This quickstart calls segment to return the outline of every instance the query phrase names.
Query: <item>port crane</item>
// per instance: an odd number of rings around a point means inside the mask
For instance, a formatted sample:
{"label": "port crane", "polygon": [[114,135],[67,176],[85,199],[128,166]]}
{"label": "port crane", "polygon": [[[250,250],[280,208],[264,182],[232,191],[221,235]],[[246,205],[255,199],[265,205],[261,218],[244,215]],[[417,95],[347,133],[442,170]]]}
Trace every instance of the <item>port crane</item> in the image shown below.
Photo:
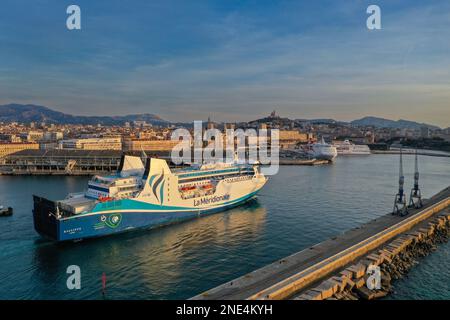
{"label": "port crane", "polygon": [[419,187],[419,178],[418,163],[418,159],[417,148],[415,151],[415,166],[414,181],[414,185],[412,189],[411,189],[409,205],[412,208],[420,208],[423,206],[421,194],[421,191]]}
{"label": "port crane", "polygon": [[399,177],[399,187],[398,192],[395,197],[394,208],[392,214],[397,215],[404,216],[408,214],[408,209],[406,203],[406,196],[404,193],[404,182],[403,165],[402,152],[402,148],[400,148],[400,156]]}

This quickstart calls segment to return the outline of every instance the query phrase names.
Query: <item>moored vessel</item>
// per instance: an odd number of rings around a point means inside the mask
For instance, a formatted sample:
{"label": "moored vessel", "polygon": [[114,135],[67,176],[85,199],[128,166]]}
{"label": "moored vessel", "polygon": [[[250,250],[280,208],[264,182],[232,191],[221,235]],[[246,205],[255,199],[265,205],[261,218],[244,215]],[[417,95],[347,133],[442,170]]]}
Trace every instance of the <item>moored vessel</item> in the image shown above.
{"label": "moored vessel", "polygon": [[332,145],[336,148],[338,155],[370,155],[371,153],[369,147],[366,145],[358,145],[353,143],[348,140],[345,140],[340,142],[336,142]]}
{"label": "moored vessel", "polygon": [[94,176],[88,183],[87,191],[68,195],[65,200],[53,201],[34,195],[34,208],[33,213],[35,230],[44,237],[57,241],[75,240],[103,236],[140,228],[151,228],[173,223],[237,206],[254,197],[268,180],[260,171],[258,165],[230,163],[219,163],[203,165],[194,165],[188,168],[171,170],[164,159],[148,158],[144,167],[139,157],[123,156],[117,174],[109,176]]}
{"label": "moored vessel", "polygon": [[12,216],[13,212],[13,211],[12,207],[5,207],[2,205],[0,205],[0,216]]}
{"label": "moored vessel", "polygon": [[320,142],[311,142],[304,146],[303,147],[304,152],[310,157],[313,158],[320,160],[334,161],[337,155],[337,151],[335,147],[329,144],[324,141],[323,136]]}

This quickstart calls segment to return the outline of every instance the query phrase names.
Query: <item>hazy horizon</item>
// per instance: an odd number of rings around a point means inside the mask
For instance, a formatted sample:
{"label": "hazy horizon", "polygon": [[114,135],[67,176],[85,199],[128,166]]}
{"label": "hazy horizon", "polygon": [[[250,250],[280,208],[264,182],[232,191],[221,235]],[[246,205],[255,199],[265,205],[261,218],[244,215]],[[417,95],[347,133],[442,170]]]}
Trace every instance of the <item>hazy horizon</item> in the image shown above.
{"label": "hazy horizon", "polygon": [[[75,1],[81,8],[82,30],[70,31],[65,27],[67,1],[38,0],[31,3],[23,0],[4,0],[0,13],[0,104],[14,103],[43,105],[57,111],[77,115],[117,115],[151,113],[173,122],[186,122],[208,118],[220,122],[249,121],[268,115],[274,108],[281,117],[306,119],[325,118],[346,121],[372,116],[394,120],[403,119],[445,127],[450,127],[450,3],[434,0],[425,2],[416,0],[367,1],[363,0],[339,2],[329,0],[313,1],[209,1],[197,2],[176,0],[164,1]],[[382,29],[369,31],[366,27],[367,8],[372,3],[381,7]]]}
{"label": "hazy horizon", "polygon": [[[112,114],[98,114],[94,115],[90,114],[82,114],[63,112],[66,114],[76,116],[88,116],[86,117],[95,116],[124,116],[144,114],[152,114],[159,117],[164,120],[174,123],[189,123],[193,121],[205,121],[210,117],[212,122],[223,123],[244,122],[248,122],[264,118],[270,116],[270,114],[255,114],[252,118],[244,120],[232,120],[215,119],[213,113],[208,114],[202,118],[194,119],[190,121],[174,121],[170,119],[165,118],[157,114],[149,112],[141,113],[134,113]],[[379,118],[396,121],[402,120],[409,121],[416,121],[411,119],[403,118],[396,119],[377,117],[369,114],[359,118],[347,119],[338,119],[330,117],[314,118],[306,118],[297,116],[289,117],[277,112],[275,114],[281,118],[288,118],[291,120],[310,120],[327,119],[331,119],[342,122],[350,122],[354,120],[358,120],[365,117],[372,117]],[[50,106],[39,105],[29,103],[31,104],[23,104],[26,105],[32,105],[38,107],[44,107],[49,109],[53,111],[62,112],[62,111],[59,110]],[[434,123],[426,123],[426,124],[440,127],[442,129],[450,128],[450,124],[446,126],[440,126]],[[15,102],[11,102],[0,106],[0,108],[7,105],[15,105],[20,104]]]}

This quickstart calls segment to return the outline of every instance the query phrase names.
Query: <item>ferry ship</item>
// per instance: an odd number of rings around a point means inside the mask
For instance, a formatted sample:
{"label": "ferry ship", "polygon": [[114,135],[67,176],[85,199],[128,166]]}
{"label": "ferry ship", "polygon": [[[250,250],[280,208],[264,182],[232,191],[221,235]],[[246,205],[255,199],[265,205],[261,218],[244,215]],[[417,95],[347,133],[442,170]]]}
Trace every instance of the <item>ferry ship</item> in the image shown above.
{"label": "ferry ship", "polygon": [[339,155],[370,155],[371,153],[369,147],[366,145],[358,145],[354,144],[348,140],[346,140],[342,142],[336,142],[333,144],[336,148]]}
{"label": "ferry ship", "polygon": [[33,214],[35,230],[44,237],[57,241],[77,240],[108,235],[140,228],[152,228],[173,223],[235,207],[253,198],[265,184],[267,180],[257,164],[221,163],[198,165],[193,165],[187,168],[171,170],[164,159],[148,158],[145,167],[139,157],[123,156],[117,174],[110,176],[94,176],[88,183],[87,191],[68,195],[65,200],[53,201],[34,195],[34,207]]}

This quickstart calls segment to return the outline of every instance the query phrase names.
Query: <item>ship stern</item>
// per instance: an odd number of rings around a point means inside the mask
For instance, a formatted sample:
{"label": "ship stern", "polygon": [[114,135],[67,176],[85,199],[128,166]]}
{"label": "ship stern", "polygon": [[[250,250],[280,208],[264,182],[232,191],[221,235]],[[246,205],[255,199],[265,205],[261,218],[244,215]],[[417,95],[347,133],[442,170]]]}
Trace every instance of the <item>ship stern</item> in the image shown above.
{"label": "ship stern", "polygon": [[59,239],[59,222],[56,216],[57,208],[58,204],[54,201],[49,200],[45,198],[33,195],[33,201],[34,205],[33,214],[34,227],[37,232],[42,236],[51,240],[58,241]]}

